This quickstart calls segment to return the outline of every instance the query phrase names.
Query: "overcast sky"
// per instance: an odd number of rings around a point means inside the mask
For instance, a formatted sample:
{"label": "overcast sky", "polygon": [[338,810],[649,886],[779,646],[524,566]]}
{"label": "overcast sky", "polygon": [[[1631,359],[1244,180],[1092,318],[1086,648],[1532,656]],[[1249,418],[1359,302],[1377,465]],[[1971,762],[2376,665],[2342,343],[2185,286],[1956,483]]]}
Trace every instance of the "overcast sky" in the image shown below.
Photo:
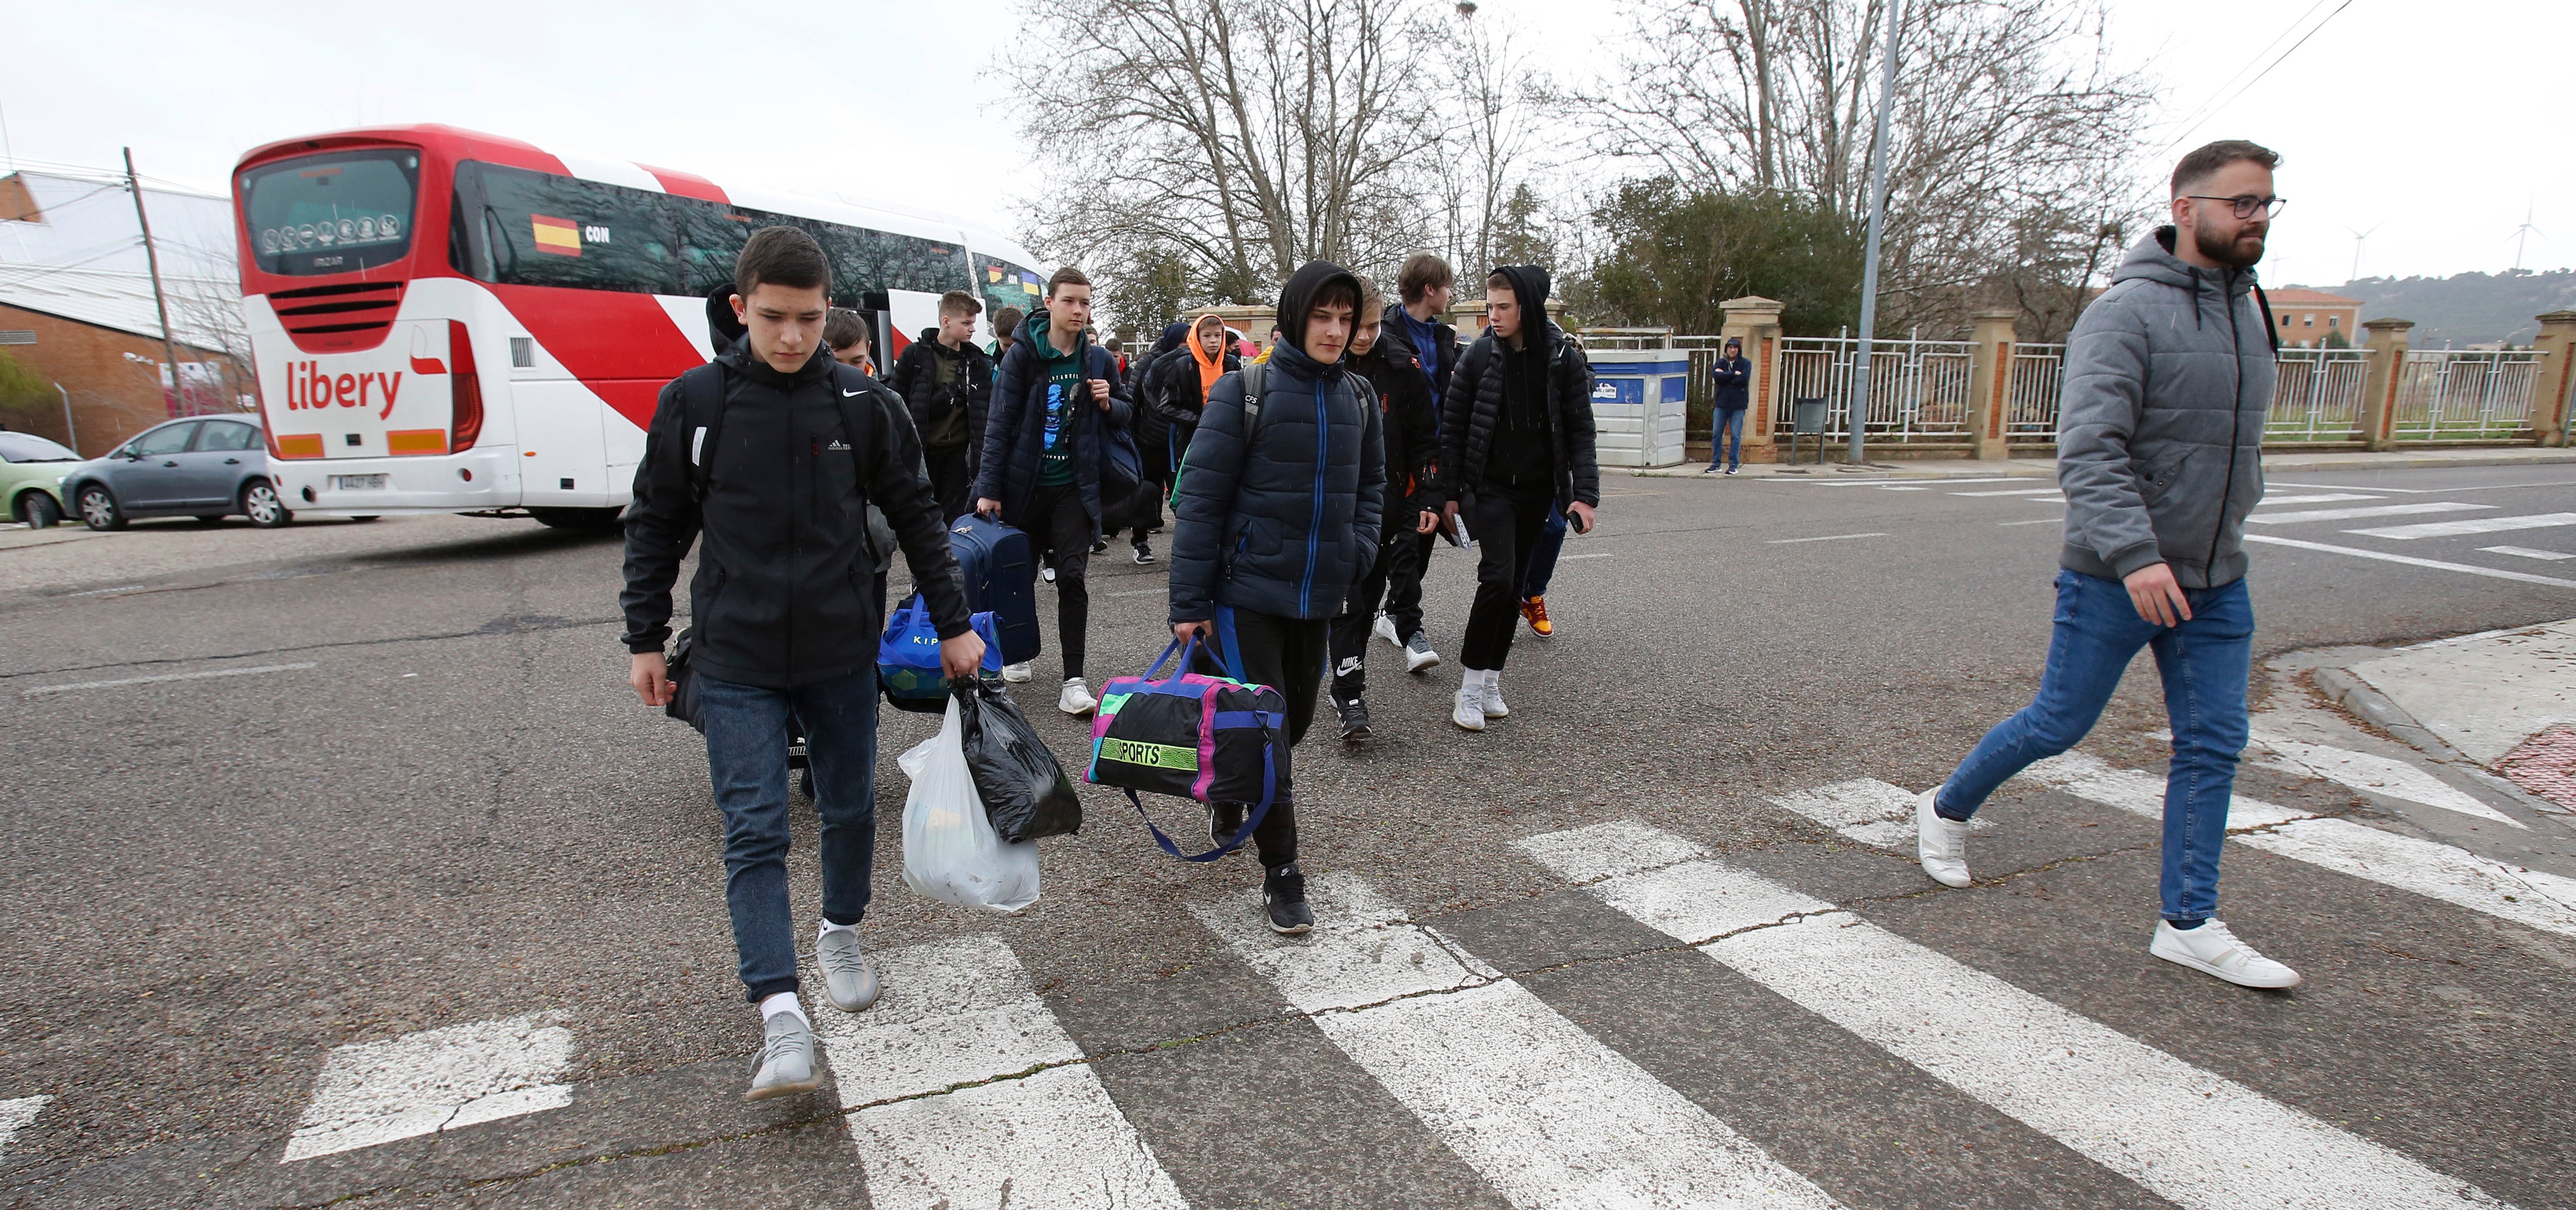
{"label": "overcast sky", "polygon": [[[219,193],[238,154],[267,140],[366,123],[441,121],[559,147],[700,172],[717,180],[889,200],[960,213],[1012,232],[1023,226],[1013,202],[1042,187],[1017,139],[1012,82],[987,70],[1019,7],[999,0],[868,0],[791,7],[794,23],[756,18],[758,7],[649,2],[588,6],[533,0],[452,0],[433,9],[300,3],[0,0],[0,45],[10,48],[0,98],[11,154],[23,161],[110,167],[130,143],[145,174]],[[2535,125],[2560,80],[2576,7],[2557,0],[2469,0],[2442,6],[2396,1],[2300,0],[2110,0],[2114,44],[2124,60],[2148,64],[2165,85],[2159,142],[2253,137],[2286,155],[2277,188],[2293,202],[2280,218],[2263,275],[2274,283],[2339,284],[2353,269],[2356,230],[2372,232],[2359,259],[2364,276],[2509,269],[2528,205],[2534,227],[2523,262],[2532,269],[2576,265],[2576,159],[2559,152],[2556,128]],[[1608,0],[1483,0],[1483,15],[1523,22],[1555,71],[1577,75],[1601,66],[1600,37],[1620,24]],[[2331,20],[2270,73],[2187,133],[2181,118],[2206,106],[2331,13]]]}

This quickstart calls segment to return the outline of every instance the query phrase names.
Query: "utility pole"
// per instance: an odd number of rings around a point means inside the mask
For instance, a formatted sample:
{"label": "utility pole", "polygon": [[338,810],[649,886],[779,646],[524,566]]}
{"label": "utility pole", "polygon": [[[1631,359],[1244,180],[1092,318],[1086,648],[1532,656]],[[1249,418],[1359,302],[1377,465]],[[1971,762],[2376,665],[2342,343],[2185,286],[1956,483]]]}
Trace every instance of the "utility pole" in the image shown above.
{"label": "utility pole", "polygon": [[168,318],[166,298],[157,262],[157,251],[151,234],[143,195],[129,146],[123,152],[129,187],[133,195],[152,283],[168,371],[170,377],[171,401],[174,406],[181,397],[180,373]]}
{"label": "utility pole", "polygon": [[77,455],[78,450],[76,426],[68,393],[58,381],[53,383],[62,399],[66,424],[67,439],[65,443]]}
{"label": "utility pole", "polygon": [[1870,393],[1869,380],[1885,210],[1887,202],[1886,168],[1895,83],[1897,40],[1903,0],[1890,0],[1882,72],[1881,95],[1871,156],[1870,203],[1861,304],[1860,331],[1853,378],[1853,397],[1849,405],[1849,464],[1856,467],[1864,463],[1865,431]]}

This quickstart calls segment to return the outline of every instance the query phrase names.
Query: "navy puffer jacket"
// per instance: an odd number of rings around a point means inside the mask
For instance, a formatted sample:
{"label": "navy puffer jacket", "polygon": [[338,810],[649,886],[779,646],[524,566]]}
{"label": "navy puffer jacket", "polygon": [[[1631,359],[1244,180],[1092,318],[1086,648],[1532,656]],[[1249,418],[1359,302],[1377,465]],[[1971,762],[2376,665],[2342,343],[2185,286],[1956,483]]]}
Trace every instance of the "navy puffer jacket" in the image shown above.
{"label": "navy puffer jacket", "polygon": [[1336,277],[1357,283],[1340,267],[1317,261],[1298,272],[1283,291],[1280,313],[1284,339],[1267,363],[1256,429],[1245,432],[1243,372],[1229,373],[1215,383],[1193,440],[1178,489],[1170,580],[1170,620],[1175,623],[1210,620],[1219,604],[1301,620],[1340,615],[1350,588],[1374,564],[1385,490],[1383,423],[1371,389],[1338,366],[1321,366],[1302,352],[1304,317],[1317,290]]}

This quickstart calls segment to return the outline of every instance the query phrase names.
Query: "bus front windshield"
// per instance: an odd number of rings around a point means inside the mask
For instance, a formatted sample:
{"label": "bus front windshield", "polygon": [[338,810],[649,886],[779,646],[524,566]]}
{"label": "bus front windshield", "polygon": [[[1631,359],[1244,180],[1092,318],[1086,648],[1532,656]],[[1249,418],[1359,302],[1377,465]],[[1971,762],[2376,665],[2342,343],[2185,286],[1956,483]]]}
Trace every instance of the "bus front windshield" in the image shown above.
{"label": "bus front windshield", "polygon": [[262,271],[283,275],[312,276],[358,271],[397,262],[409,253],[419,174],[419,153],[398,149],[375,149],[308,156],[264,165],[243,172],[239,190],[252,259]]}

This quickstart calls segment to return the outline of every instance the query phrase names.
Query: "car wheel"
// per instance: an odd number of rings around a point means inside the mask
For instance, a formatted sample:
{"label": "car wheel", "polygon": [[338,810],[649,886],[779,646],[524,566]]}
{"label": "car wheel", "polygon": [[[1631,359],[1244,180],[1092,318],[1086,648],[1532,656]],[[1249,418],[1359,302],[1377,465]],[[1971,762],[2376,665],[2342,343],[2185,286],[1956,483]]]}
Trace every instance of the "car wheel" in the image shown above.
{"label": "car wheel", "polygon": [[531,508],[530,516],[546,527],[569,530],[598,532],[617,528],[621,523],[623,510],[614,508]]}
{"label": "car wheel", "polygon": [[243,487],[239,500],[240,510],[256,526],[263,528],[279,528],[290,524],[293,516],[271,482],[265,479],[253,479]]}
{"label": "car wheel", "polygon": [[24,494],[16,511],[19,519],[34,529],[50,528],[61,520],[62,514],[60,507],[52,497],[40,491]]}
{"label": "car wheel", "polygon": [[127,519],[111,493],[103,485],[91,484],[82,488],[76,496],[76,505],[84,521],[91,529],[101,531],[121,530],[127,526]]}

